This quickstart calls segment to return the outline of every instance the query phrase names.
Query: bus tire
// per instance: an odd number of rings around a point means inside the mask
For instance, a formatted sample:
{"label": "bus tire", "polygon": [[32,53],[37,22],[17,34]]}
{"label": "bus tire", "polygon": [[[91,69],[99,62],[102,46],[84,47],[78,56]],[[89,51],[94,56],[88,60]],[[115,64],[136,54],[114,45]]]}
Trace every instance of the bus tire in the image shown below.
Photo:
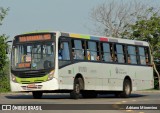
{"label": "bus tire", "polygon": [[82,78],[76,78],[74,82],[74,86],[73,90],[70,94],[70,97],[73,99],[79,99],[80,95],[80,90],[81,92],[82,88],[81,86],[83,85],[82,80],[83,82]]}
{"label": "bus tire", "polygon": [[36,91],[32,92],[32,94],[34,99],[38,99],[42,98],[43,93],[38,91]]}
{"label": "bus tire", "polygon": [[128,98],[130,96],[131,92],[131,81],[129,79],[125,79],[123,85],[123,90],[120,95],[120,97],[124,98]]}

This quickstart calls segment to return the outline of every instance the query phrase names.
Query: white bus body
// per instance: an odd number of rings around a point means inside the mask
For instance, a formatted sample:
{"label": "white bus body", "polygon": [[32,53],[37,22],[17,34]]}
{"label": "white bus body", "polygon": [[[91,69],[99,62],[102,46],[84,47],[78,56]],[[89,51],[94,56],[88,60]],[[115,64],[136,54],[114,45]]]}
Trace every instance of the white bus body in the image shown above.
{"label": "white bus body", "polygon": [[[55,58],[54,67],[44,78],[46,81],[40,83],[40,79],[44,79],[41,77],[37,78],[37,77],[32,80],[33,78],[18,77],[12,73],[11,74],[10,80],[11,90],[14,91],[30,92],[34,92],[33,97],[38,98],[42,96],[35,96],[45,92],[70,92],[74,91],[75,87],[75,80],[77,77],[84,81],[83,82],[83,89],[79,89],[85,91],[106,92],[123,92],[124,88],[124,80],[127,79],[130,81],[130,90],[133,91],[139,90],[150,89],[154,87],[153,70],[151,58],[151,55],[150,58],[150,64],[142,65],[134,65],[126,63],[116,63],[110,62],[96,61],[80,60],[74,61],[71,57],[71,62],[66,65],[59,67],[58,45],[60,37],[65,37],[67,33],[68,37],[69,40],[76,39],[87,41],[92,41],[91,37],[90,39],[86,38],[86,36],[77,34],[77,35],[70,33],[54,32],[52,32],[56,34],[55,39],[55,55],[53,59]],[[141,41],[137,41],[125,39],[112,38],[112,37],[103,37],[104,41],[106,38],[107,42],[106,43],[120,44],[124,44],[131,45],[138,47],[139,45],[148,48],[148,52],[150,55],[149,45],[147,42]],[[50,76],[51,76],[51,80],[47,80]],[[36,33],[30,33],[32,34],[28,34],[26,35],[31,35]],[[96,40],[97,44],[101,42]],[[96,39],[100,38],[98,35]],[[49,33],[53,33],[51,32],[46,32]],[[21,81],[22,82],[17,82],[17,81]],[[24,81],[28,81],[28,82],[24,82]],[[92,36],[87,36],[90,37]],[[12,59],[13,61],[13,56]]]}

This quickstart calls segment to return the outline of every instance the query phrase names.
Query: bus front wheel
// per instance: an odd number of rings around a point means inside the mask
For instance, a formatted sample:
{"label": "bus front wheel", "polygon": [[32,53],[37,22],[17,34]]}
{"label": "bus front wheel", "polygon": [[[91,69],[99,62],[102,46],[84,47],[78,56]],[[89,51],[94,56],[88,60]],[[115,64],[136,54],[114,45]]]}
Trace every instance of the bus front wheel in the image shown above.
{"label": "bus front wheel", "polygon": [[34,91],[36,92],[32,92],[33,97],[34,99],[38,99],[42,98],[43,93],[38,91]]}

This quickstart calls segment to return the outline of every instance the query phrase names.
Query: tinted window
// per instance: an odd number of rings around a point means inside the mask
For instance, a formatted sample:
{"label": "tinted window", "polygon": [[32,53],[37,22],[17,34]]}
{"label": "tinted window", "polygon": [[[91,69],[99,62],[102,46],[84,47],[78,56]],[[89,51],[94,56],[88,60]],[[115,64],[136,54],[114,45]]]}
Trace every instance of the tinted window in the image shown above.
{"label": "tinted window", "polygon": [[92,42],[90,41],[89,40],[88,45],[89,50],[97,51],[96,42]]}
{"label": "tinted window", "polygon": [[117,53],[122,53],[123,55],[123,49],[122,45],[118,45],[117,43],[116,48]]}
{"label": "tinted window", "polygon": [[124,51],[124,46],[119,44],[116,44],[116,49],[115,56],[115,60],[119,63],[124,63],[125,62]]}
{"label": "tinted window", "polygon": [[70,60],[70,57],[69,46],[68,42],[63,42],[62,41],[61,46],[59,50],[59,59],[66,60]]}
{"label": "tinted window", "polygon": [[144,48],[145,47],[139,47],[139,55],[143,55],[144,56],[145,55]]}
{"label": "tinted window", "polygon": [[107,43],[103,43],[103,52],[110,52],[110,45]]}
{"label": "tinted window", "polygon": [[136,51],[136,47],[134,46],[128,46],[128,63],[135,64],[137,64],[137,60]]}
{"label": "tinted window", "polygon": [[79,40],[74,40],[75,49],[82,49],[82,42]]}
{"label": "tinted window", "polygon": [[73,40],[72,45],[72,53],[73,59],[82,60],[84,60],[84,51],[83,47],[82,40]]}
{"label": "tinted window", "polygon": [[139,53],[140,58],[139,56],[140,59],[140,64],[145,65],[146,65],[146,57],[144,47],[138,47]]}
{"label": "tinted window", "polygon": [[136,55],[136,50],[134,46],[128,46],[128,54]]}
{"label": "tinted window", "polygon": [[111,62],[112,61],[111,52],[111,45],[108,43],[102,43],[101,50],[102,48],[102,61]]}
{"label": "tinted window", "polygon": [[89,60],[93,60],[96,61],[97,59],[97,46],[96,42],[88,41],[87,55],[87,59]]}

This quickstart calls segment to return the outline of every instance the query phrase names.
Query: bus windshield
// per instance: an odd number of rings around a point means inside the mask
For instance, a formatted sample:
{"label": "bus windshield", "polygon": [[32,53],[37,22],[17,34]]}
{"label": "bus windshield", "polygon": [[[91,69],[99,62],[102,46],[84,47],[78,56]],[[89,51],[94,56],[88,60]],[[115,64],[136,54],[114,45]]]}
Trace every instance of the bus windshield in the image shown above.
{"label": "bus windshield", "polygon": [[54,44],[55,46],[54,42],[42,42],[38,43],[26,43],[20,44],[13,46],[12,57],[12,69],[21,69],[25,70],[23,69],[33,70],[46,69],[55,67],[54,66]]}

